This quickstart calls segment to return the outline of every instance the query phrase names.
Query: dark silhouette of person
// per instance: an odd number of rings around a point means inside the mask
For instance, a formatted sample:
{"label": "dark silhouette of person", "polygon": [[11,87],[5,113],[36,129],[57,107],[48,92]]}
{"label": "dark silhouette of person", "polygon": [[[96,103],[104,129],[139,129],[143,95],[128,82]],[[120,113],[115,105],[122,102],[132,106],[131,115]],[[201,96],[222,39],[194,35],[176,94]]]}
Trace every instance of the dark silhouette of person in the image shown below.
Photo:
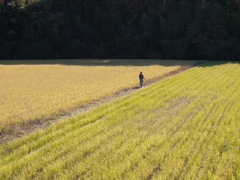
{"label": "dark silhouette of person", "polygon": [[140,83],[140,87],[144,86],[143,85],[143,84],[145,78],[143,74],[141,73],[143,72],[140,72],[139,77]]}

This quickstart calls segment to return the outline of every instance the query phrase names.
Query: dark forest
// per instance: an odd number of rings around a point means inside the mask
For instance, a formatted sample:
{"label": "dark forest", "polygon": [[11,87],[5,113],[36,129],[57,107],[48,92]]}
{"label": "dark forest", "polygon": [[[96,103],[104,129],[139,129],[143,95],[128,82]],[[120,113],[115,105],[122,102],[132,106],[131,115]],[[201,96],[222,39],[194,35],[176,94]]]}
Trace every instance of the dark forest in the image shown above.
{"label": "dark forest", "polygon": [[237,60],[240,56],[240,9],[236,0],[124,0],[18,0],[2,0],[0,4],[0,59],[4,60],[21,59],[62,59],[85,58],[150,59],[188,59],[197,60],[201,59],[214,60]]}

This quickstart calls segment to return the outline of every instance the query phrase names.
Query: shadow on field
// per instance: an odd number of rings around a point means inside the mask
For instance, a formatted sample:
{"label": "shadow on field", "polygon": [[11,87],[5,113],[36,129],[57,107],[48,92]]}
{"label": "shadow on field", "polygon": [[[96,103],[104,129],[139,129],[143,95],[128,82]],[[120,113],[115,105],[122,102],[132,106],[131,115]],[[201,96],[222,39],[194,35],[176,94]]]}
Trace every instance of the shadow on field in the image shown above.
{"label": "shadow on field", "polygon": [[198,64],[195,66],[202,67],[216,66],[228,64],[230,63],[235,64],[240,64],[240,61],[206,61],[200,64]]}
{"label": "shadow on field", "polygon": [[182,66],[189,65],[196,65],[201,61],[187,60],[159,60],[145,59],[147,60],[139,59],[104,59],[95,60],[93,59],[77,60],[73,60],[69,59],[71,60],[8,60],[0,61],[0,65],[57,65],[78,66],[149,66],[153,65],[168,66],[174,66],[178,65]]}
{"label": "shadow on field", "polygon": [[140,87],[138,86],[134,87],[131,89],[140,89]]}
{"label": "shadow on field", "polygon": [[175,65],[181,66],[192,65],[202,67],[221,65],[223,65],[229,63],[235,63],[239,64],[240,62],[240,61],[213,61],[185,60],[169,60],[143,59],[97,59],[99,60],[91,59],[83,59],[79,60],[75,59],[71,59],[67,60],[0,60],[0,65],[56,65],[77,66],[149,66],[153,65],[168,66],[177,66]]}

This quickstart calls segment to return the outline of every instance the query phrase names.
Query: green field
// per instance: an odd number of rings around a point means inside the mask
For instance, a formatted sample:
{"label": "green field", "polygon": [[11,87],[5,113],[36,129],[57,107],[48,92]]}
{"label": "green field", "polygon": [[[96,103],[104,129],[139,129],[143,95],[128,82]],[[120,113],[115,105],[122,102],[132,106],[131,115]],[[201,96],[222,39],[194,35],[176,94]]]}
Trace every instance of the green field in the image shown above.
{"label": "green field", "polygon": [[38,131],[0,146],[0,179],[240,179],[240,105],[239,101],[240,95],[240,63],[207,63],[143,88],[133,93],[85,112],[75,117],[57,123],[45,130]]}

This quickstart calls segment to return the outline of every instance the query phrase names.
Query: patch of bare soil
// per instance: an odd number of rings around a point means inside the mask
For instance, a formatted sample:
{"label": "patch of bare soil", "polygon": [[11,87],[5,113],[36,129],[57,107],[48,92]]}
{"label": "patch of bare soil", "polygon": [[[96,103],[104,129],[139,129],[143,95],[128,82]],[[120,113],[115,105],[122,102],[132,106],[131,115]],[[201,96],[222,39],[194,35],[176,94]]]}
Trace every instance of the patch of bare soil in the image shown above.
{"label": "patch of bare soil", "polygon": [[[68,111],[63,114],[47,119],[39,119],[34,121],[22,123],[23,124],[13,126],[8,128],[8,129],[10,129],[5,132],[0,132],[0,144],[3,144],[8,142],[14,139],[18,138],[35,131],[39,129],[43,129],[48,127],[53,123],[57,121],[63,120],[70,117],[74,116],[82,112],[98,106],[102,104],[110,101],[116,98],[124,96],[133,92],[141,88],[138,86],[134,86],[136,87],[131,87],[122,89],[110,95],[105,96],[101,98],[90,102],[82,106],[75,109],[71,110]],[[183,66],[178,69],[168,73],[162,76],[151,79],[145,81],[145,86],[147,86],[151,84],[182,72],[187,70],[204,62],[200,62],[198,63],[193,65]]]}

